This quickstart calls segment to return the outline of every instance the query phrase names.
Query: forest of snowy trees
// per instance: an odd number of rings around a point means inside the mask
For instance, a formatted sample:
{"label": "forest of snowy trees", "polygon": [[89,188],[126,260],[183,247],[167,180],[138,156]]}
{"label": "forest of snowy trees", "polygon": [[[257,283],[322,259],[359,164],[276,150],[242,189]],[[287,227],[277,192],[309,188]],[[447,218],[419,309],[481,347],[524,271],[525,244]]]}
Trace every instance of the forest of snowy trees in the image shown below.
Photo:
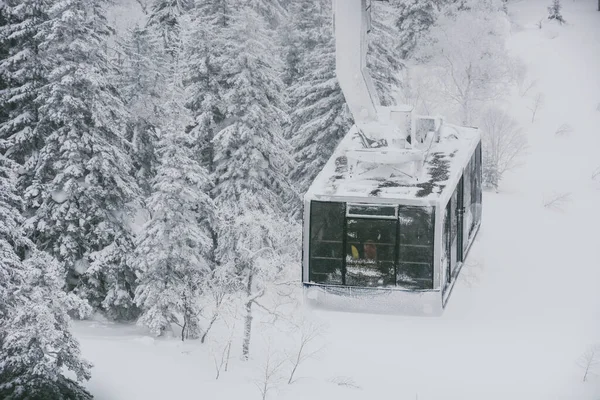
{"label": "forest of snowy trees", "polygon": [[[29,393],[51,393],[53,399],[91,397],[80,384],[61,375],[61,367],[72,371],[80,382],[89,378],[91,365],[80,357],[78,344],[69,332],[69,317],[85,318],[95,312],[117,321],[138,321],[156,335],[180,335],[181,340],[206,337],[224,302],[239,304],[244,356],[249,357],[253,310],[275,287],[295,282],[299,274],[301,197],[352,123],[335,76],[335,53],[330,0],[148,0],[144,23],[116,32],[107,19],[108,0],[2,0],[0,6],[0,380],[0,397],[18,399]],[[417,86],[401,80],[407,65],[429,62],[430,72],[445,68],[437,58],[439,46],[455,47],[443,33],[458,19],[462,25],[485,15],[493,31],[502,16],[502,1],[398,0],[374,3],[369,65],[383,104],[395,104],[400,87],[412,104],[424,110],[432,104],[417,94]],[[470,82],[466,99],[447,93],[466,123],[475,123],[476,105],[504,85],[508,67],[489,60],[478,71],[499,80]],[[502,53],[500,26],[485,44]],[[469,20],[462,12],[474,8],[481,14]],[[439,31],[433,28],[438,20],[443,22]]]}

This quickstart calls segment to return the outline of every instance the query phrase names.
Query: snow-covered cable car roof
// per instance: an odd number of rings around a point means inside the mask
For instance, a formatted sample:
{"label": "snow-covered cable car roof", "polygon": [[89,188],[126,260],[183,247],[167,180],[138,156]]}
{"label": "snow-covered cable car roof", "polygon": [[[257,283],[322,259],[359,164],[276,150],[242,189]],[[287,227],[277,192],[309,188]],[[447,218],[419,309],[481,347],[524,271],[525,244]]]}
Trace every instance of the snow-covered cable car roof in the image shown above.
{"label": "snow-covered cable car roof", "polygon": [[[445,123],[440,128],[440,142],[433,141],[424,153],[424,161],[422,169],[418,175],[407,173],[399,166],[374,162],[361,163],[360,171],[350,172],[348,165],[348,157],[349,151],[362,148],[357,127],[353,127],[341,141],[333,154],[306,193],[305,198],[309,200],[338,201],[342,198],[354,201],[379,202],[385,199],[397,203],[426,204],[432,205],[447,201],[456,186],[464,168],[468,163],[480,140],[480,134],[477,128],[461,127]],[[381,148],[379,155],[385,157],[386,148]]]}

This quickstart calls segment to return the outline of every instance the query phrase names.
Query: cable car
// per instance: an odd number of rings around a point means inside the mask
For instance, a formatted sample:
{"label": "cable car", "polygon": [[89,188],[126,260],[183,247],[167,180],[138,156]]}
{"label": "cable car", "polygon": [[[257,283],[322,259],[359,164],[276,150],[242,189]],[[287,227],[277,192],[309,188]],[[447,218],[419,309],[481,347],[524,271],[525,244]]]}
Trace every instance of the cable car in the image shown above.
{"label": "cable car", "polygon": [[372,312],[439,315],[443,312],[458,276],[481,225],[482,204],[482,157],[480,132],[477,128],[456,126],[445,122],[443,117],[416,115],[411,106],[381,107],[366,66],[367,33],[370,29],[370,3],[365,0],[333,0],[336,43],[336,74],[355,123],[339,144],[304,196],[302,278],[306,300],[310,305],[323,308]]}

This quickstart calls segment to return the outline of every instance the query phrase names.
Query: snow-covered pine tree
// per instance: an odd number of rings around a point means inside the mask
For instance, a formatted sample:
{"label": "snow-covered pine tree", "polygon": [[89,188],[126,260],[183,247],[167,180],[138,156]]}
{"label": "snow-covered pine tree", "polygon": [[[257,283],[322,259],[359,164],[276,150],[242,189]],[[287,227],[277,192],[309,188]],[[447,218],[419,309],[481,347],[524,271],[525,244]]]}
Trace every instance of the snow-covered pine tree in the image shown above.
{"label": "snow-covered pine tree", "polygon": [[305,59],[308,53],[312,51],[318,43],[322,41],[322,32],[323,26],[330,23],[331,18],[327,19],[323,10],[327,9],[324,4],[330,0],[298,0],[290,4],[288,13],[289,17],[289,23],[279,29],[281,33],[284,57],[284,71],[283,80],[287,87],[297,82],[307,72],[303,70],[308,64]]}
{"label": "snow-covered pine tree", "polygon": [[[313,37],[318,40],[313,49],[305,53],[302,57],[300,70],[303,75],[289,89],[290,102],[293,106],[289,136],[294,152],[296,163],[290,176],[292,181],[296,183],[297,192],[304,193],[312,181],[332,154],[340,139],[346,134],[352,123],[351,117],[345,106],[345,100],[335,74],[335,44],[330,16],[331,10],[329,3],[324,3],[320,13],[314,16],[313,26],[307,26],[306,30],[314,30]],[[297,208],[300,208],[299,199],[296,200]]]}
{"label": "snow-covered pine tree", "polygon": [[281,210],[291,189],[286,174],[291,162],[287,143],[284,139],[281,125],[287,117],[280,72],[280,61],[272,46],[272,32],[267,29],[264,19],[249,5],[242,3],[233,12],[230,23],[223,31],[224,47],[218,61],[223,79],[222,100],[227,106],[224,120],[226,124],[214,138],[216,178],[215,199],[220,203],[230,203],[238,213],[251,209],[277,213]]}
{"label": "snow-covered pine tree", "polygon": [[399,48],[398,36],[399,34],[395,25],[394,16],[394,8],[388,3],[376,1],[372,3],[372,28],[369,37],[369,51],[367,55],[367,65],[374,82],[380,101],[383,106],[390,106],[395,104],[395,92],[400,86],[400,75],[403,65]]}
{"label": "snow-covered pine tree", "polygon": [[397,17],[396,24],[399,33],[398,37],[399,43],[400,54],[403,60],[409,58],[419,39],[434,23],[436,18],[438,0],[398,0],[396,7],[396,13]]}
{"label": "snow-covered pine tree", "polygon": [[[295,69],[296,80],[289,90],[289,103],[293,108],[289,136],[295,150],[296,164],[291,176],[292,180],[299,183],[299,192],[304,192],[333,152],[339,141],[346,133],[351,125],[351,117],[345,108],[345,100],[335,76],[335,44],[332,27],[330,2],[321,0],[306,0],[297,4],[298,10],[295,19],[297,23],[293,26],[300,48],[307,50],[300,55],[296,55],[295,66],[288,66],[288,70]],[[399,74],[402,66],[395,39],[397,33],[389,15],[393,15],[391,6],[373,2],[373,25],[369,39],[368,65],[383,105],[392,105],[394,101],[394,90],[400,85]]]}
{"label": "snow-covered pine tree", "polygon": [[[252,305],[263,292],[264,277],[269,276],[271,280],[275,274],[272,268],[268,268],[252,255],[262,248],[272,248],[272,238],[267,231],[259,228],[264,220],[281,227],[285,222],[283,216],[285,202],[292,197],[292,188],[286,176],[291,162],[288,146],[284,139],[281,124],[286,119],[285,106],[278,53],[273,47],[273,31],[269,30],[266,22],[248,2],[240,2],[233,7],[230,22],[222,31],[223,49],[218,61],[224,81],[221,97],[225,105],[224,126],[214,137],[215,186],[213,194],[224,218],[217,228],[217,260],[222,268],[228,268],[238,278],[244,294],[243,302],[246,310],[245,320],[244,357],[248,358],[252,321]],[[247,248],[245,238],[252,237],[252,243],[260,244],[260,248]],[[247,221],[251,216],[253,223]]]}
{"label": "snow-covered pine tree", "polygon": [[555,20],[562,24],[566,22],[561,13],[562,6],[560,2],[560,0],[553,0],[552,5],[548,7],[548,14],[549,12],[548,19],[551,20]]}
{"label": "snow-covered pine tree", "polygon": [[[22,230],[21,200],[16,193],[12,172],[15,168],[7,158],[0,154],[0,398],[8,400],[15,399],[92,399],[91,395],[78,383],[90,378],[91,364],[81,358],[78,342],[69,331],[68,309],[72,308],[71,299],[62,291],[63,275],[58,263],[47,254],[37,250]],[[63,368],[75,373],[77,381],[63,375]]]}
{"label": "snow-covered pine tree", "polygon": [[282,4],[282,0],[245,0],[248,4],[248,5],[254,9],[256,13],[264,19],[267,23],[269,29],[276,29],[280,24],[286,20],[287,15],[285,7]]}
{"label": "snow-covered pine tree", "polygon": [[132,145],[131,152],[134,163],[135,175],[138,183],[145,193],[149,196],[151,183],[156,171],[157,159],[155,152],[155,148],[157,140],[156,127],[160,125],[162,112],[163,82],[162,66],[160,62],[163,58],[160,53],[161,42],[157,42],[158,36],[150,34],[149,29],[136,26],[129,30],[120,44],[121,58],[118,79],[118,87],[125,105],[130,113],[130,119],[127,124],[127,139]]}
{"label": "snow-covered pine tree", "polygon": [[190,137],[184,130],[191,122],[191,118],[184,106],[180,88],[176,85],[172,88],[170,101],[166,104],[168,123],[161,135],[158,147],[160,158],[157,175],[153,182],[153,192],[147,203],[151,216],[137,240],[137,247],[134,259],[139,278],[139,284],[136,291],[136,301],[142,312],[138,322],[148,327],[156,336],[172,330],[172,323],[181,326],[181,340],[198,337],[200,332],[199,319],[200,312],[199,303],[205,277],[213,268],[212,262],[213,242],[210,228],[216,223],[215,206],[209,195],[211,184],[208,172],[195,157]]}
{"label": "snow-covered pine tree", "polygon": [[135,288],[134,275],[127,263],[127,256],[131,251],[131,234],[125,221],[130,205],[138,199],[139,189],[132,175],[132,163],[125,150],[130,145],[124,141],[123,132],[127,112],[117,92],[107,77],[115,75],[106,57],[106,41],[109,31],[104,15],[103,2],[92,0],[64,0],[53,4],[49,11],[49,20],[44,23],[45,33],[41,39],[40,48],[43,66],[48,71],[47,82],[38,96],[40,119],[38,128],[46,139],[37,161],[33,182],[24,192],[27,208],[33,215],[26,224],[39,248],[48,251],[67,267],[71,278],[70,288],[74,288],[96,308],[103,309],[114,318],[131,318],[137,316],[132,296]]}
{"label": "snow-covered pine tree", "polygon": [[[4,1],[0,1],[0,30],[4,30],[8,23]],[[4,60],[8,55],[8,44],[3,40],[1,35],[0,38],[0,60]],[[4,107],[0,107],[0,124],[3,124],[7,118],[8,110],[5,110]],[[7,83],[3,74],[0,74],[0,91],[5,91],[3,90],[7,87]]]}
{"label": "snow-covered pine tree", "polygon": [[7,150],[7,156],[21,165],[22,172],[18,183],[19,191],[30,185],[37,155],[43,144],[43,136],[37,128],[38,118],[38,105],[35,100],[39,93],[40,88],[45,84],[45,75],[39,54],[39,39],[41,35],[42,23],[47,20],[47,12],[49,5],[48,0],[29,0],[17,1],[11,0],[4,3],[2,10],[3,17],[5,21],[0,29],[0,46],[6,54],[0,59],[0,75],[5,87],[0,98],[0,108],[4,114],[0,126],[0,138],[5,138],[11,142],[11,146]]}
{"label": "snow-covered pine tree", "polygon": [[225,47],[222,38],[223,30],[228,26],[231,13],[230,6],[230,0],[209,0],[196,3],[190,14],[190,19],[182,35],[184,39],[184,59],[182,63],[185,90],[186,106],[190,111],[193,118],[192,123],[188,129],[193,140],[193,145],[203,164],[210,172],[214,172],[214,162],[213,139],[215,134],[224,122],[226,107],[221,98],[221,93],[225,78],[222,74],[222,52]]}
{"label": "snow-covered pine tree", "polygon": [[165,51],[173,57],[177,54],[180,41],[180,35],[181,27],[180,20],[182,16],[193,7],[194,0],[154,0],[147,24],[147,27],[156,32],[162,41],[162,46]]}

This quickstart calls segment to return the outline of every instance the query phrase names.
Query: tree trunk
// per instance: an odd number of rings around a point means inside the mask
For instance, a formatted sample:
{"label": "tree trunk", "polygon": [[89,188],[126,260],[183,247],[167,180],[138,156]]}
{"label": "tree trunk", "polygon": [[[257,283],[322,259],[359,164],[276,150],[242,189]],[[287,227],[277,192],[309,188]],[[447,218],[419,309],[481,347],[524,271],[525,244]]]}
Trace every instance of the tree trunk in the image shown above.
{"label": "tree trunk", "polygon": [[244,360],[248,360],[249,356],[250,342],[251,337],[252,321],[253,318],[252,313],[252,305],[255,300],[251,299],[253,278],[253,272],[249,270],[246,292],[247,295],[250,300],[245,304],[246,311],[243,346],[242,353]]}
{"label": "tree trunk", "polygon": [[201,338],[201,343],[204,343],[209,332],[216,320],[218,316],[218,314],[216,313],[214,313],[209,324],[205,330]]}
{"label": "tree trunk", "polygon": [[598,0],[598,11],[600,11],[600,0]]}

